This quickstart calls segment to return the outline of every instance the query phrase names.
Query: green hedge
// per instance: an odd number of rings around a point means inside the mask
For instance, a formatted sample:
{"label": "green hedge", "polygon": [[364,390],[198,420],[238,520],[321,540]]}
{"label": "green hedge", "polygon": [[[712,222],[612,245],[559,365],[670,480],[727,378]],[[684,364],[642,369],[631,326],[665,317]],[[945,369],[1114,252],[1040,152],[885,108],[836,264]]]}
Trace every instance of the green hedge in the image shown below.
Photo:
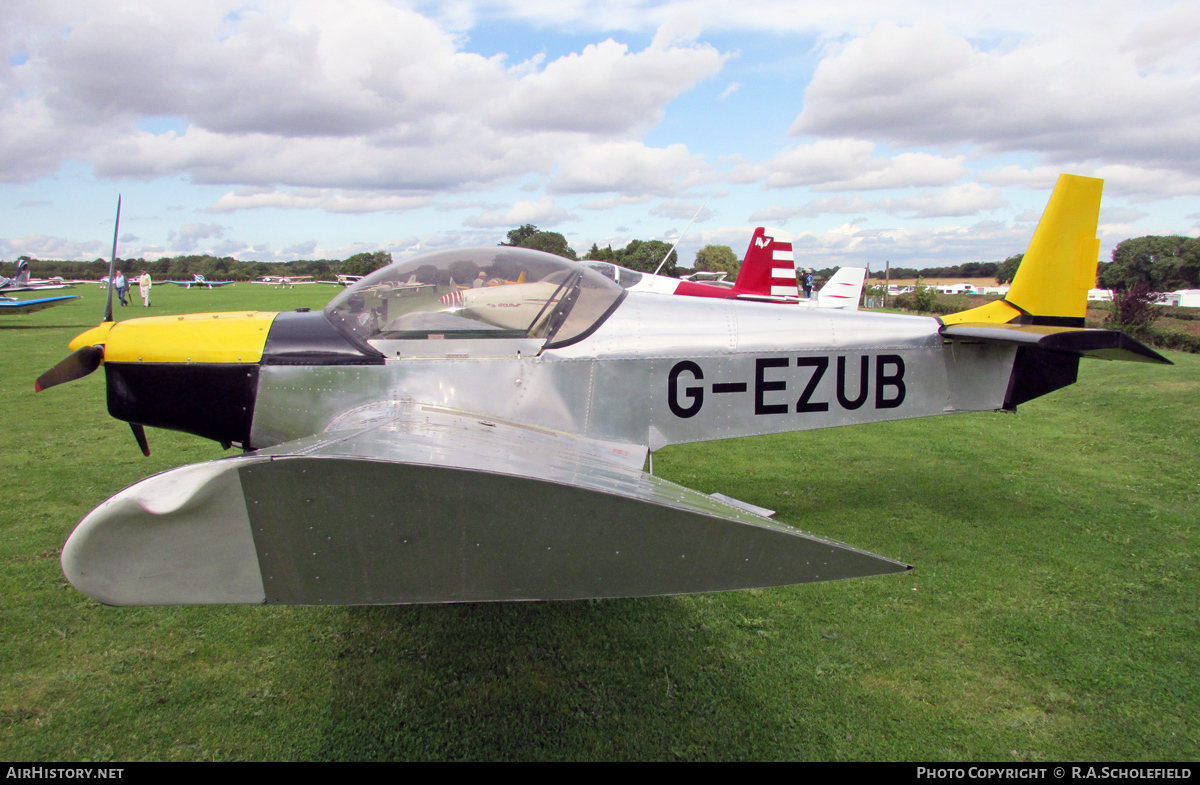
{"label": "green hedge", "polygon": [[1151,326],[1134,328],[1124,327],[1117,327],[1131,336],[1148,345],[1158,348],[1200,354],[1200,338],[1184,332],[1157,329]]}

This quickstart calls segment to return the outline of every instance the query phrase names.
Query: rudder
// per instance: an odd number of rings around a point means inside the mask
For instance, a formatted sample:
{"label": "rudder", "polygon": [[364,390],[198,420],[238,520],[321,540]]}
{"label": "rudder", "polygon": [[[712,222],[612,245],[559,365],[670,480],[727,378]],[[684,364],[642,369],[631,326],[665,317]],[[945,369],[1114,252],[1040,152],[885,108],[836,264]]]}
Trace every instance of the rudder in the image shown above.
{"label": "rudder", "polygon": [[792,298],[793,303],[800,298],[794,263],[791,235],[783,231],[759,227],[755,230],[732,292],[735,297],[745,297],[771,299]]}
{"label": "rudder", "polygon": [[947,325],[972,322],[1011,323],[1082,327],[1086,313],[1088,291],[1094,284],[1098,261],[1100,241],[1096,236],[1103,180],[1079,175],[1061,174],[1004,300],[944,317],[942,321]]}

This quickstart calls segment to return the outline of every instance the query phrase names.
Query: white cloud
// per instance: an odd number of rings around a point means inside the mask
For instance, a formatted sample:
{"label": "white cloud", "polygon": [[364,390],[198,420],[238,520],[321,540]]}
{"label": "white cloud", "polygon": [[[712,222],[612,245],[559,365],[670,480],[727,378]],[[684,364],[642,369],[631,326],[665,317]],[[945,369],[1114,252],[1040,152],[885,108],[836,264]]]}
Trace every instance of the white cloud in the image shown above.
{"label": "white cloud", "polygon": [[551,227],[573,218],[567,210],[556,206],[553,197],[546,196],[534,201],[518,201],[507,211],[488,211],[481,214],[469,217],[464,221],[464,225],[473,228],[511,228],[526,224],[533,224],[542,227]]}
{"label": "white cloud", "polygon": [[1150,214],[1144,211],[1132,208],[1112,207],[1102,207],[1100,214],[1100,224],[1131,224],[1149,216]]}
{"label": "white cloud", "polygon": [[644,51],[630,55],[628,46],[609,40],[585,47],[581,53],[567,55],[550,63],[541,71],[524,76],[508,89],[508,95],[497,104],[496,116],[500,126],[533,130],[570,131],[592,134],[621,134],[651,126],[661,120],[665,104],[700,81],[719,72],[726,57],[709,45],[667,46],[657,40]]}
{"label": "white cloud", "polygon": [[351,192],[328,189],[301,189],[285,190],[256,187],[245,187],[225,194],[207,208],[206,212],[219,213],[232,212],[237,210],[270,208],[281,209],[318,209],[334,213],[353,213],[387,211],[398,212],[428,206],[432,201],[432,197],[424,195],[418,196],[356,191]]}
{"label": "white cloud", "polygon": [[739,82],[732,82],[717,96],[717,100],[723,100],[739,90],[741,86]]}
{"label": "white cloud", "polygon": [[971,225],[952,224],[929,228],[921,227],[867,228],[850,222],[821,233],[801,232],[793,241],[798,266],[811,259],[807,266],[867,265],[879,270],[886,259],[896,266],[921,268],[973,260],[999,260],[1025,250],[1032,232],[1031,228],[1013,226],[993,221],[981,221]]}
{"label": "white cloud", "polygon": [[[228,227],[217,224],[208,224],[196,222],[182,225],[178,231],[173,230],[168,233],[168,241],[173,251],[188,253],[195,251],[202,240],[213,239],[223,239]],[[238,245],[239,250],[245,245]]]}
{"label": "white cloud", "polygon": [[1036,190],[1052,189],[1061,173],[1085,174],[1081,171],[1068,171],[1063,168],[1052,166],[1041,166],[1028,169],[1014,165],[988,168],[975,174],[975,178],[982,182],[999,186],[1018,186]]}
{"label": "white cloud", "polygon": [[596,143],[563,161],[551,182],[551,190],[558,193],[585,193],[620,192],[629,195],[671,195],[707,181],[709,177],[709,170],[702,157],[689,153],[685,144],[673,144],[663,148],[648,147],[639,141]]}
{"label": "white cloud", "polygon": [[40,234],[32,234],[19,238],[0,238],[0,256],[15,258],[22,255],[43,259],[74,260],[98,258],[105,249],[102,241],[77,241]]}
{"label": "white cloud", "polygon": [[[0,180],[28,180],[50,173],[71,157],[94,165],[99,176],[149,178],[184,175],[196,183],[390,191],[374,210],[406,209],[395,193],[447,191],[500,184],[533,172],[549,175],[558,163],[586,156],[597,145],[638,144],[631,139],[661,121],[665,105],[700,81],[719,73],[728,55],[687,38],[687,25],[671,24],[641,52],[610,39],[548,61],[540,56],[511,65],[503,55],[487,56],[463,50],[465,39],[409,8],[378,0],[348,0],[335,6],[315,0],[237,6],[217,0],[180,5],[129,5],[113,0],[86,3],[64,3],[51,10],[23,4],[10,21],[30,59],[0,75]],[[305,200],[298,195],[242,199],[235,194],[213,205],[218,211],[270,203],[284,208]],[[346,194],[316,201],[321,209],[357,211],[369,208],[370,199]],[[186,130],[155,133],[137,129],[142,120],[178,116]],[[625,183],[616,177],[604,187],[619,191]],[[658,159],[676,159],[670,148],[658,151]]]}
{"label": "white cloud", "polygon": [[716,214],[706,206],[693,202],[671,201],[664,201],[649,211],[650,215],[678,220],[691,221],[694,216],[697,223],[702,223],[711,219]]}
{"label": "white cloud", "polygon": [[1194,2],[1179,2],[1137,25],[1127,38],[1123,50],[1132,52],[1139,69],[1155,65],[1173,65],[1180,59],[1187,58],[1186,62],[1195,63],[1200,43],[1200,15]]}
{"label": "white cloud", "polygon": [[1166,198],[1194,196],[1200,192],[1200,175],[1168,168],[1152,168],[1120,164],[1098,165],[1085,163],[1065,163],[1060,166],[1041,166],[1030,169],[1012,165],[985,170],[977,174],[977,180],[996,185],[1016,185],[1039,190],[1051,190],[1062,172],[1105,179],[1104,190],[1106,196],[1124,196],[1136,201],[1153,201]]}
{"label": "white cloud", "polygon": [[654,197],[647,195],[642,196],[620,196],[591,200],[580,205],[581,209],[592,210],[607,210],[626,205],[646,203]]}
{"label": "white cloud", "polygon": [[886,22],[821,61],[806,92],[804,108],[791,128],[792,134],[873,138],[905,146],[975,143],[987,151],[1025,150],[1040,153],[1050,162],[1096,159],[1136,166],[1180,168],[1200,173],[1200,136],[1194,132],[1200,118],[1200,95],[1195,86],[1194,68],[1181,73],[1165,68],[1140,69],[1132,52],[1121,53],[1122,31],[1098,26],[1079,26],[985,51],[937,22],[923,22],[907,28]]}
{"label": "white cloud", "polygon": [[816,191],[872,190],[911,187],[949,185],[968,173],[961,156],[948,158],[921,152],[902,153],[888,158],[875,156],[876,144],[859,138],[819,139],[815,143],[788,148],[762,164],[740,164],[730,171],[726,178],[735,183],[764,182],[768,188],[806,187]]}
{"label": "white cloud", "polygon": [[930,218],[970,216],[1002,207],[1006,204],[998,188],[987,189],[973,182],[937,191],[926,191],[908,197],[871,200],[860,197],[838,197],[816,200],[794,207],[775,206],[758,211],[749,218],[753,221],[778,221],[798,217],[813,217],[825,214],[861,214],[879,212],[916,218]]}
{"label": "white cloud", "polygon": [[297,258],[303,258],[307,257],[311,258],[317,247],[316,239],[303,242],[282,249],[282,253]]}

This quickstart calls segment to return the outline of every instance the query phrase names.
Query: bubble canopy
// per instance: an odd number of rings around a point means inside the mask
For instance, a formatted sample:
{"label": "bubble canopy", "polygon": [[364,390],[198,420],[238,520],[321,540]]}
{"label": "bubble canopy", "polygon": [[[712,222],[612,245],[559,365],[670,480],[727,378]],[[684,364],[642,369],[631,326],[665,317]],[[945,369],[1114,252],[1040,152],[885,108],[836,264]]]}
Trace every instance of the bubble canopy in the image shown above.
{"label": "bubble canopy", "polygon": [[558,256],[529,249],[499,246],[438,251],[393,263],[366,276],[335,297],[324,309],[325,316],[339,329],[360,343],[378,340],[460,338],[523,338],[546,339],[545,348],[567,345],[587,336],[603,322],[623,298],[626,290],[598,272]]}

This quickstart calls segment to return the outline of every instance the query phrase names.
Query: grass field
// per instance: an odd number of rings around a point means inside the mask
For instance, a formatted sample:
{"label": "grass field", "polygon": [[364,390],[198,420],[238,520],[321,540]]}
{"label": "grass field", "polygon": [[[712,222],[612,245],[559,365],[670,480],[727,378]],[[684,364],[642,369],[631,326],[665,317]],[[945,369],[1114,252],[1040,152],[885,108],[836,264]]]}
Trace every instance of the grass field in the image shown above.
{"label": "grass field", "polygon": [[[1176,367],[1084,361],[1079,384],[1022,406],[1019,415],[977,414],[670,448],[657,454],[657,473],[705,492],[718,491],[777,510],[781,521],[917,566],[905,575],[768,590],[617,601],[372,608],[192,607],[121,609],[99,606],[64,582],[56,556],[81,516],[120,488],[163,469],[222,455],[217,444],[149,428],[152,458],[142,458],[127,425],[106,416],[102,373],[35,395],[32,379],[66,355],[68,340],[101,317],[101,291],[89,285],[75,304],[0,322],[0,399],[4,404],[0,473],[5,489],[0,507],[0,662],[0,760],[431,759],[1196,760],[1200,751],[1200,592],[1197,567],[1200,474],[1200,356],[1169,353]],[[321,306],[334,292],[319,285],[280,290],[242,284],[220,291],[155,288],[153,314]],[[117,310],[119,319],[148,313],[137,307]]]}

